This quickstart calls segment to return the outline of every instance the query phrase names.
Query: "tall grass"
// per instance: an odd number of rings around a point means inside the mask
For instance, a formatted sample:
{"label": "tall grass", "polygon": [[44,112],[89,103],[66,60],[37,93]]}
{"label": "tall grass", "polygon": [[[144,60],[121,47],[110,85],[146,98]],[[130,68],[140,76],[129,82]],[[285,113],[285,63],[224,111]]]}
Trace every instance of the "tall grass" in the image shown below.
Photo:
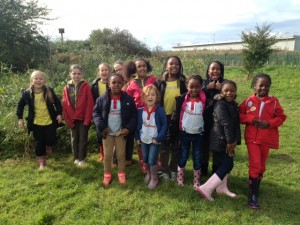
{"label": "tall grass", "polygon": [[[110,188],[104,188],[101,184],[103,173],[103,165],[96,161],[98,157],[96,139],[93,132],[90,133],[90,144],[87,168],[78,168],[74,165],[70,149],[68,129],[64,128],[59,131],[59,145],[55,147],[53,156],[47,157],[48,168],[43,171],[37,171],[38,164],[31,148],[24,157],[24,143],[30,139],[25,131],[21,132],[16,128],[14,112],[17,100],[20,96],[19,88],[27,85],[27,74],[24,79],[17,75],[2,76],[0,80],[1,100],[0,123],[1,127],[0,164],[0,224],[171,224],[299,224],[300,219],[299,212],[300,205],[299,170],[300,155],[299,150],[299,128],[300,102],[298,98],[300,94],[299,86],[300,76],[299,67],[272,67],[264,67],[262,71],[270,74],[272,78],[272,84],[270,93],[278,97],[288,117],[285,123],[280,129],[280,149],[276,151],[271,151],[264,180],[261,185],[260,201],[261,209],[257,210],[250,210],[247,206],[247,195],[248,191],[247,182],[247,153],[244,143],[236,149],[235,165],[229,179],[231,189],[239,194],[237,199],[230,199],[225,196],[215,196],[215,202],[207,202],[198,193],[192,189],[192,162],[188,161],[185,187],[179,187],[173,182],[161,181],[156,190],[148,190],[143,181],[143,177],[137,163],[127,168],[128,180],[126,187],[119,185],[116,176],[117,171],[113,169],[113,182]],[[225,78],[235,80],[238,85],[238,103],[252,93],[249,82],[241,69],[237,67],[225,67]],[[207,67],[203,65],[199,70],[202,74]],[[184,62],[185,68],[189,69],[189,65]],[[208,177],[202,177],[201,182],[205,181]],[[187,74],[197,72],[190,70]]]}

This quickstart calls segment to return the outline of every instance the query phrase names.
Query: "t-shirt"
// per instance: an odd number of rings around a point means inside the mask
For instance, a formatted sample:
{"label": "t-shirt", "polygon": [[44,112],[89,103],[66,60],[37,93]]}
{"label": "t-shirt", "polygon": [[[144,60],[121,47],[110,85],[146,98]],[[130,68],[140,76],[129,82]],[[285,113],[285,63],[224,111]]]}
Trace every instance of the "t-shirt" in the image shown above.
{"label": "t-shirt", "polygon": [[198,99],[192,100],[188,99],[183,109],[184,110],[182,118],[182,130],[186,132],[186,133],[193,134],[202,133],[204,130],[203,111],[203,106],[202,102]]}
{"label": "t-shirt", "polygon": [[168,115],[172,115],[173,112],[175,107],[176,102],[174,98],[180,95],[180,88],[177,80],[174,81],[167,81],[166,84],[166,88],[164,98],[164,108],[167,116]]}
{"label": "t-shirt", "polygon": [[43,92],[39,93],[34,93],[34,112],[35,110],[34,124],[42,126],[50,125],[52,122],[47,106],[43,95]]}
{"label": "t-shirt", "polygon": [[107,88],[107,84],[106,83],[102,83],[99,79],[98,84],[99,96],[101,96],[105,93]]}
{"label": "t-shirt", "polygon": [[158,133],[157,131],[157,127],[155,121],[155,115],[156,107],[153,107],[151,111],[148,111],[148,107],[146,106],[145,106],[142,114],[142,118],[143,122],[141,131],[140,132],[141,141],[144,143],[149,144],[151,144],[153,138],[157,137]]}
{"label": "t-shirt", "polygon": [[120,97],[118,98],[113,98],[113,97],[111,98],[110,111],[108,117],[108,127],[110,131],[109,134],[113,136],[119,136],[121,129],[121,121],[122,123],[121,116],[121,106]]}

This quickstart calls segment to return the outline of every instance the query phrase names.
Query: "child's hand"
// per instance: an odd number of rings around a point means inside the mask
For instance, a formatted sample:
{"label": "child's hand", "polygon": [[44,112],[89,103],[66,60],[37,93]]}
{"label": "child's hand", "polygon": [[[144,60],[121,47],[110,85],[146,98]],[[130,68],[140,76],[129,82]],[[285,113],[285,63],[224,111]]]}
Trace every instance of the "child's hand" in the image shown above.
{"label": "child's hand", "polygon": [[152,144],[159,145],[159,143],[154,139],[152,139]]}
{"label": "child's hand", "polygon": [[137,140],[136,142],[138,146],[141,146],[141,140]]}
{"label": "child's hand", "polygon": [[127,135],[129,134],[129,130],[126,128],[125,128],[121,130],[120,135],[128,136]]}
{"label": "child's hand", "polygon": [[23,130],[24,126],[24,120],[23,119],[19,119],[18,121],[18,125],[20,129],[21,127]]}
{"label": "child's hand", "polygon": [[62,121],[62,116],[60,115],[58,115],[56,119],[59,125]]}
{"label": "child's hand", "polygon": [[257,128],[264,129],[268,128],[270,125],[268,121],[267,120],[263,120],[259,122],[256,126]]}
{"label": "child's hand", "polygon": [[260,123],[258,118],[254,118],[252,122],[252,125],[256,126]]}
{"label": "child's hand", "polygon": [[220,90],[221,90],[221,82],[220,84],[219,79],[215,84],[215,89]]}
{"label": "child's hand", "polygon": [[234,147],[233,149],[229,148],[226,148],[226,153],[227,153],[229,157],[233,157],[234,155]]}
{"label": "child's hand", "polygon": [[215,89],[216,84],[215,81],[210,82],[207,86],[207,89]]}

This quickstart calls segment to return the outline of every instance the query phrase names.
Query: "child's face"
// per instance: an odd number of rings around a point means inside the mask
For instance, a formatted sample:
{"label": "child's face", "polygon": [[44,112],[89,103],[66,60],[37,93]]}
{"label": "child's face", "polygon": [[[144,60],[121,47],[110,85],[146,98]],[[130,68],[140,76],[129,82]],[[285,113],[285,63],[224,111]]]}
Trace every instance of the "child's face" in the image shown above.
{"label": "child's face", "polygon": [[157,94],[156,94],[155,90],[151,89],[148,94],[145,98],[145,102],[148,107],[152,107],[155,106],[157,98]]}
{"label": "child's face", "polygon": [[172,58],[169,59],[166,66],[166,70],[168,71],[170,75],[174,75],[178,74],[180,67],[180,66],[179,62],[177,58],[172,57]]}
{"label": "child's face", "polygon": [[42,86],[44,86],[46,82],[45,77],[41,74],[37,73],[39,74],[37,74],[33,77],[31,78],[31,82],[33,86],[36,89],[40,89],[44,87]]}
{"label": "child's face", "polygon": [[236,96],[236,90],[235,86],[229,83],[222,85],[221,93],[224,98],[227,102],[230,102],[234,100]]}
{"label": "child's face", "polygon": [[195,79],[191,79],[191,81],[190,79],[187,85],[187,88],[191,98],[198,98],[199,96],[200,91],[201,89],[201,85],[199,81]]}
{"label": "child's face", "polygon": [[107,81],[108,79],[109,74],[110,72],[109,68],[105,65],[101,65],[99,68],[99,71],[98,72],[100,77],[102,81]]}
{"label": "child's face", "polygon": [[147,76],[147,66],[146,62],[143,61],[143,60],[139,60],[135,62],[136,67],[137,71],[137,73],[138,77],[143,79],[144,78]]}
{"label": "child's face", "polygon": [[110,79],[109,85],[111,89],[111,93],[115,95],[117,95],[121,93],[124,82],[123,81],[119,76],[112,76]]}
{"label": "child's face", "polygon": [[74,69],[70,72],[70,76],[74,83],[76,84],[80,82],[80,81],[83,77],[82,71],[80,69],[76,68]]}
{"label": "child's face", "polygon": [[219,80],[219,79],[221,75],[221,69],[219,64],[215,62],[211,63],[208,70],[208,74],[211,80],[215,81]]}
{"label": "child's face", "polygon": [[115,74],[116,73],[118,73],[122,75],[123,73],[123,65],[119,64],[115,64],[114,67]]}
{"label": "child's face", "polygon": [[257,97],[262,98],[268,96],[269,90],[270,90],[270,86],[271,86],[269,81],[268,79],[261,77],[263,78],[258,78],[258,79],[255,85],[254,86],[255,91],[257,95]]}

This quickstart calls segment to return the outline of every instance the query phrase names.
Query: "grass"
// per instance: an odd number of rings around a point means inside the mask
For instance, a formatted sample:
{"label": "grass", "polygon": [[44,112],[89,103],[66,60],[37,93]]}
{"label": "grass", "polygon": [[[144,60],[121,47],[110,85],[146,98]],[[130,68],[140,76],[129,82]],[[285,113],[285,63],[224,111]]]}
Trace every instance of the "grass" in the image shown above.
{"label": "grass", "polygon": [[[192,163],[188,161],[185,187],[179,187],[173,182],[161,182],[156,190],[148,190],[137,163],[127,169],[128,181],[126,186],[119,185],[117,181],[117,170],[113,170],[113,182],[110,188],[106,188],[101,185],[103,173],[103,165],[97,162],[98,154],[92,144],[88,157],[88,165],[84,168],[77,168],[73,163],[72,153],[65,151],[55,151],[52,156],[47,158],[48,168],[43,171],[37,171],[38,164],[36,158],[32,152],[24,157],[8,157],[0,158],[0,224],[142,224],[300,224],[299,210],[300,206],[299,169],[299,128],[300,102],[296,96],[300,96],[299,84],[300,78],[299,67],[267,67],[263,70],[272,75],[272,82],[271,93],[278,97],[288,117],[285,123],[280,129],[280,149],[276,151],[271,151],[267,166],[267,171],[261,185],[260,202],[261,206],[260,210],[250,210],[247,206],[247,196],[248,190],[247,181],[248,173],[246,149],[244,143],[236,149],[235,166],[229,179],[231,189],[239,194],[237,199],[230,199],[225,196],[214,195],[215,202],[207,202],[196,192],[192,188]],[[239,103],[252,92],[250,88],[250,81],[245,80],[245,76],[240,68],[226,68],[226,78],[235,80],[238,85],[238,99]],[[202,177],[203,183],[208,177]],[[14,149],[7,149],[4,151],[14,151]]]}

